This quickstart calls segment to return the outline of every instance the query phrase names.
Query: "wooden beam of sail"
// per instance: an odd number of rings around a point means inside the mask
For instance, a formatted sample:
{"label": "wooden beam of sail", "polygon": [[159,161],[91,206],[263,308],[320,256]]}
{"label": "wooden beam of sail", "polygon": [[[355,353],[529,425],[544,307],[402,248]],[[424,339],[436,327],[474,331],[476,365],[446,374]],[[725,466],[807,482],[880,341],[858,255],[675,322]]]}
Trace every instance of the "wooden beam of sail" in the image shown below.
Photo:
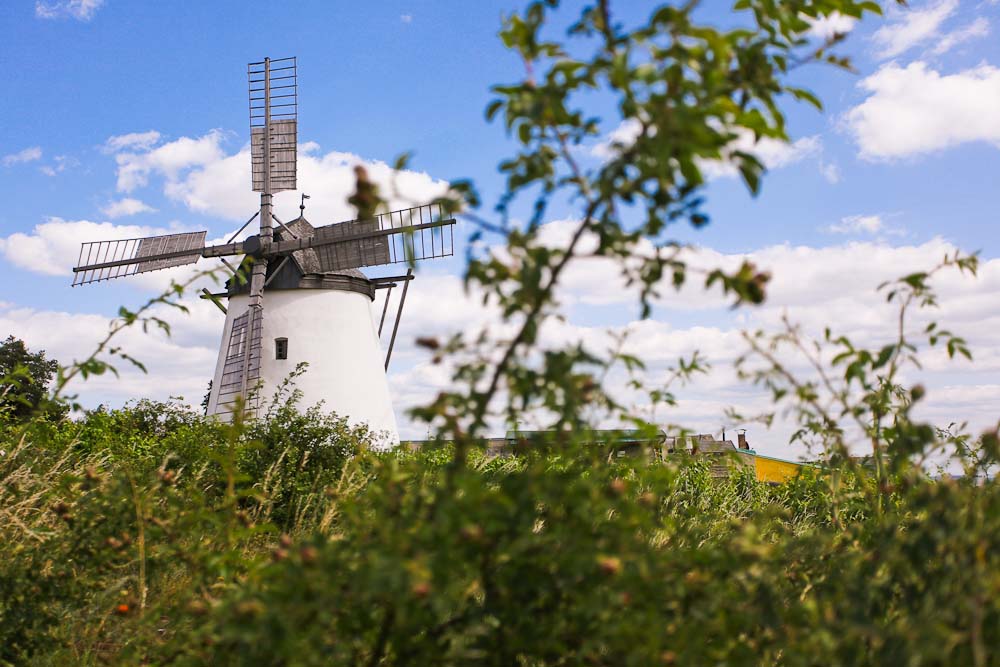
{"label": "wooden beam of sail", "polygon": [[107,280],[194,263],[202,256],[207,232],[201,231],[141,238],[82,243],[78,264],[74,269],[74,286]]}

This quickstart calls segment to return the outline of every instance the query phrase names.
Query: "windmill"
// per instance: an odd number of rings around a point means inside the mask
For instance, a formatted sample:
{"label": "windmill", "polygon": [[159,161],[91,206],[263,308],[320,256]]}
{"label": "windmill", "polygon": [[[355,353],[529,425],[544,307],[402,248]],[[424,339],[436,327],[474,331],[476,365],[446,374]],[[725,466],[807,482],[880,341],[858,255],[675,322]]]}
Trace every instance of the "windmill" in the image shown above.
{"label": "windmill", "polygon": [[[83,243],[72,285],[77,286],[195,263],[201,258],[219,258],[233,273],[223,293],[205,293],[227,314],[208,406],[209,414],[232,415],[239,398],[251,417],[258,413],[261,395],[276,388],[301,361],[309,364],[307,372],[296,381],[306,406],[325,401],[325,407],[398,442],[386,374],[412,272],[398,276],[368,278],[357,269],[453,255],[455,219],[446,217],[439,204],[425,205],[379,214],[372,217],[314,227],[304,216],[306,194],[297,219],[285,224],[272,212],[272,194],[297,188],[297,62],[291,57],[248,64],[252,189],[260,194],[260,209],[224,244],[206,245],[206,231]],[[379,344],[393,288],[403,284],[387,354],[383,361]],[[385,290],[385,302],[377,330],[370,309],[378,290]],[[257,219],[260,232],[237,242],[239,235]],[[243,255],[239,268],[225,258]]]}

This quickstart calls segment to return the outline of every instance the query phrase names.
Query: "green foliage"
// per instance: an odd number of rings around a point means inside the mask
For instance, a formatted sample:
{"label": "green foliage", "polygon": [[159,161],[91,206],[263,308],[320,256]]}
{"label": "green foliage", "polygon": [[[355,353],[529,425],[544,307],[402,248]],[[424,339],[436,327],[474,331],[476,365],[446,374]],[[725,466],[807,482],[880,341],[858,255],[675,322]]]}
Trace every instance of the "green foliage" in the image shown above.
{"label": "green foliage", "polygon": [[247,430],[208,419],[178,405],[143,401],[119,410],[97,410],[78,421],[42,422],[22,431],[4,431],[0,447],[0,593],[0,664],[14,664],[39,651],[56,650],[55,657],[79,650],[92,657],[121,649],[115,619],[131,617],[153,603],[171,607],[213,587],[229,584],[255,563],[263,536],[282,524],[292,528],[317,525],[322,517],[308,511],[326,498],[327,481],[339,479],[348,452],[357,454],[367,445],[365,430],[348,428],[343,420],[313,411],[300,415],[290,408],[277,411],[274,421],[260,421]]}
{"label": "green foliage", "polygon": [[39,414],[51,419],[58,419],[66,414],[66,408],[57,402],[49,400],[49,388],[59,367],[57,360],[46,359],[44,351],[33,353],[29,352],[24,342],[11,335],[0,344],[0,425],[5,421],[18,422]]}
{"label": "green foliage", "polygon": [[294,404],[282,406],[268,419],[253,423],[246,434],[255,445],[242,451],[237,462],[238,471],[248,480],[259,481],[262,492],[259,500],[273,523],[287,531],[322,510],[314,501],[328,488],[336,484],[347,461],[373,442],[366,426],[351,427],[345,418],[325,414],[316,406],[303,413],[297,411]]}
{"label": "green foliage", "polygon": [[[101,411],[80,423],[75,436],[108,423],[142,425],[166,437],[197,426],[221,435],[212,447],[171,454],[160,466],[137,466],[119,453],[132,449],[136,432],[82,446],[76,438],[26,439],[0,461],[0,661],[39,664],[576,664],[779,665],[995,664],[1000,637],[1000,486],[971,477],[933,481],[914,467],[888,478],[889,484],[833,468],[818,469],[782,486],[765,486],[744,469],[715,480],[703,460],[682,455],[660,464],[633,457],[608,460],[593,448],[568,445],[511,459],[472,457],[458,469],[448,448],[417,453],[371,453],[332,417],[280,410],[280,420],[243,430],[163,405],[148,404],[121,411]],[[291,451],[328,456],[307,480],[300,465],[279,472],[262,460],[259,437],[278,438]],[[874,493],[885,501],[880,511],[869,501]]]}

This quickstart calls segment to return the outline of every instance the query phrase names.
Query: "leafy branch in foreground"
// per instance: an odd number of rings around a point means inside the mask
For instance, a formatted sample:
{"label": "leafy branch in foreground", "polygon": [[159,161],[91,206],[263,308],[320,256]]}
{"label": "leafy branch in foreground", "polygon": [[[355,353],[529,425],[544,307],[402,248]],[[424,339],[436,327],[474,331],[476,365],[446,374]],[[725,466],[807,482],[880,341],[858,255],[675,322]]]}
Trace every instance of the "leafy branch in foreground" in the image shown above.
{"label": "leafy branch in foreground", "polygon": [[[905,386],[907,367],[919,372],[921,344],[926,350],[942,345],[949,359],[959,356],[973,360],[965,340],[931,320],[913,328],[914,311],[936,307],[939,301],[931,280],[948,268],[976,275],[979,257],[955,252],[929,271],[913,273],[878,286],[888,305],[895,309],[895,329],[890,340],[873,348],[858,345],[845,335],[837,335],[827,326],[820,341],[812,339],[802,328],[783,317],[784,330],[770,334],[761,330],[742,334],[750,349],[736,361],[741,377],[769,390],[774,408],[783,406],[800,428],[791,438],[820,449],[824,459],[853,465],[852,453],[857,452],[861,443],[867,441],[877,479],[885,479],[887,466],[896,473],[913,465],[922,467],[939,454],[956,455],[961,463],[968,463],[967,448],[961,446],[962,434],[915,421],[911,412],[925,396],[925,389],[920,383]],[[984,474],[995,461],[982,461],[968,474]]]}
{"label": "leafy branch in foreground", "polygon": [[[441,438],[461,440],[482,435],[500,415],[539,408],[553,414],[551,428],[571,430],[587,426],[582,415],[589,398],[571,385],[575,382],[597,401],[607,399],[591,388],[605,361],[580,346],[536,354],[541,330],[559,311],[559,284],[568,267],[584,256],[614,259],[628,285],[637,290],[637,304],[645,318],[664,287],[679,289],[688,278],[687,251],[671,238],[671,227],[682,220],[698,228],[709,221],[702,207],[706,164],[723,159],[735,168],[752,194],[758,192],[765,165],[750,151],[735,150],[735,143],[743,138],[787,141],[782,100],[803,100],[819,107],[816,97],[788,82],[792,69],[820,62],[847,69],[850,62],[832,52],[842,35],[819,45],[807,38],[812,22],[836,14],[857,17],[880,10],[874,3],[849,0],[774,2],[740,1],[734,6],[748,27],[725,30],[698,20],[699,1],[656,8],[645,23],[631,30],[615,20],[610,0],[588,5],[569,29],[566,40],[550,39],[548,25],[558,1],[531,2],[526,11],[507,17],[500,38],[524,62],[523,80],[493,87],[498,98],[487,107],[487,119],[500,119],[521,146],[516,154],[499,165],[508,186],[497,207],[498,221],[466,210],[466,217],[479,226],[474,243],[486,234],[499,235],[502,251],[469,258],[464,281],[502,314],[511,333],[450,341],[449,350],[464,353],[455,373],[456,387],[414,414],[436,425]],[[705,285],[720,284],[737,304],[763,301],[768,274],[747,262],[734,271],[705,270]],[[601,124],[591,110],[600,98],[616,103],[620,132],[628,139],[609,143],[603,163],[593,168],[580,162],[581,148],[600,134]],[[576,205],[579,214],[563,244],[549,248],[540,239],[545,216],[555,202]],[[525,224],[513,224],[513,212],[526,199],[532,213]],[[467,182],[452,185],[474,205],[479,197]],[[560,409],[550,398],[557,395],[582,409]],[[493,404],[500,395],[505,405],[498,409]],[[622,408],[622,420],[634,417]]]}

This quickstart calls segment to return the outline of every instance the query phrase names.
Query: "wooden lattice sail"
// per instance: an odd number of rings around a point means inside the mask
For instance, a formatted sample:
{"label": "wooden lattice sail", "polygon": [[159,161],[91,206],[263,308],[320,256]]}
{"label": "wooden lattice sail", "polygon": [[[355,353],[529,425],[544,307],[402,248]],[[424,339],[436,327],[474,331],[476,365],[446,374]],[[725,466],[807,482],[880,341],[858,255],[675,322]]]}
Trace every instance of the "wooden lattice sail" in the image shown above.
{"label": "wooden lattice sail", "polygon": [[246,410],[256,410],[260,400],[258,383],[260,376],[262,347],[261,336],[263,322],[262,313],[253,313],[249,310],[233,319],[225,349],[225,359],[218,390],[218,413],[233,409],[238,396],[244,396]]}

